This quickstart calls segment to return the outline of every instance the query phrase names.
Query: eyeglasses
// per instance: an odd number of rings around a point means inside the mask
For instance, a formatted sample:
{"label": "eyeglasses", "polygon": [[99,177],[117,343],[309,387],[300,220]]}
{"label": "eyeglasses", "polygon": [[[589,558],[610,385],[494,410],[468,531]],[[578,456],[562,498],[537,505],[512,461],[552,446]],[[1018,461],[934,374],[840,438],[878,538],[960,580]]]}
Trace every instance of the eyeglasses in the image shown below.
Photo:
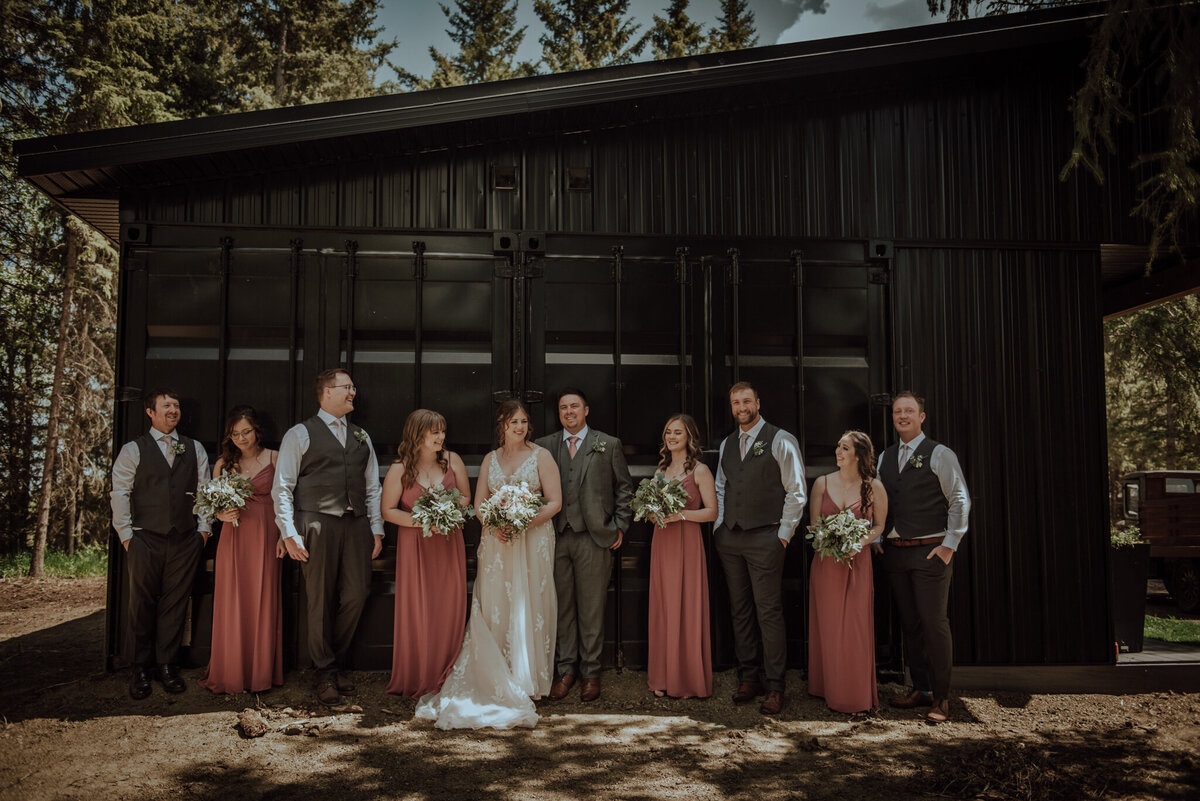
{"label": "eyeglasses", "polygon": [[230,432],[230,439],[247,439],[254,435],[255,433],[253,429],[247,431],[241,432]]}
{"label": "eyeglasses", "polygon": [[333,385],[329,388],[340,389],[345,389],[351,392],[356,392],[356,385],[352,384],[340,385]]}

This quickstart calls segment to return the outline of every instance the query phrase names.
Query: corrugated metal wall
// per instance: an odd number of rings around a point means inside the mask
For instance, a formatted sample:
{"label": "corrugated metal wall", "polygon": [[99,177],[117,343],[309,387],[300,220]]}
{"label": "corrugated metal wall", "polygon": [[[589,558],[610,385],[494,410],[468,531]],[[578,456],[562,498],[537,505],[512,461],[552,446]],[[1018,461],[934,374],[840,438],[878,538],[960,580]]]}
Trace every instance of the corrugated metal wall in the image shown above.
{"label": "corrugated metal wall", "polygon": [[[204,183],[164,186],[124,199],[125,217],[160,224],[205,224],[239,237],[254,227],[278,232],[281,240],[321,228],[354,233],[407,230],[514,231],[891,241],[896,245],[889,317],[879,338],[891,353],[893,389],[908,386],[929,397],[929,432],[959,452],[975,497],[972,530],[957,565],[951,609],[959,663],[1089,663],[1111,659],[1103,573],[1106,536],[1104,399],[1101,356],[1098,242],[1145,241],[1145,231],[1128,217],[1130,182],[1118,173],[1103,189],[1080,177],[1060,183],[1056,175],[1072,144],[1067,100],[1076,82],[1077,52],[1039,53],[997,67],[985,62],[936,63],[905,73],[832,79],[822,86],[773,86],[735,98],[726,93],[664,102],[673,112],[594,110],[594,126],[571,134],[552,129],[518,140],[488,141],[481,122],[470,137],[447,134],[445,147],[403,153],[383,146],[370,161],[310,165]],[[1126,142],[1113,164],[1127,164],[1134,145]],[[513,188],[496,188],[501,172],[515,175]],[[571,187],[570,177],[588,178],[590,188]]]}

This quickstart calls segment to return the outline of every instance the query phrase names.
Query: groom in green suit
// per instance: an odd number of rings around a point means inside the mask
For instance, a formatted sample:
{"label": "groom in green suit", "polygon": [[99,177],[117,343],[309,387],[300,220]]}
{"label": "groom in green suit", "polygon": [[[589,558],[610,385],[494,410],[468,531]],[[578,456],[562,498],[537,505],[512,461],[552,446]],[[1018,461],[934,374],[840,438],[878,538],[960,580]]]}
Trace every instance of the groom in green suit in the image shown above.
{"label": "groom in green suit", "polygon": [[537,439],[537,444],[551,452],[560,469],[564,506],[556,517],[555,578],[558,607],[556,651],[558,676],[547,697],[559,701],[569,693],[578,678],[582,680],[581,700],[586,703],[599,697],[604,615],[614,551],[620,546],[631,519],[632,482],[619,439],[589,427],[586,422],[589,409],[585,394],[577,388],[565,388],[558,394],[558,408],[562,431]]}

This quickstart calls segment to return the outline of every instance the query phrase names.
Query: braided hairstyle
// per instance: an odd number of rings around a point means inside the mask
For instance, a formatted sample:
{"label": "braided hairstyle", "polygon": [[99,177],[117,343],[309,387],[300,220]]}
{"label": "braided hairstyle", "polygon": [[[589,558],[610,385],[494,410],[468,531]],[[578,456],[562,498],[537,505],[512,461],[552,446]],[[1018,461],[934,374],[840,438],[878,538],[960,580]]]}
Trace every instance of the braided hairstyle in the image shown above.
{"label": "braided hairstyle", "polygon": [[871,440],[864,432],[856,430],[848,430],[841,437],[849,440],[855,454],[860,480],[860,514],[866,518],[873,502],[872,482],[877,475],[875,454]]}

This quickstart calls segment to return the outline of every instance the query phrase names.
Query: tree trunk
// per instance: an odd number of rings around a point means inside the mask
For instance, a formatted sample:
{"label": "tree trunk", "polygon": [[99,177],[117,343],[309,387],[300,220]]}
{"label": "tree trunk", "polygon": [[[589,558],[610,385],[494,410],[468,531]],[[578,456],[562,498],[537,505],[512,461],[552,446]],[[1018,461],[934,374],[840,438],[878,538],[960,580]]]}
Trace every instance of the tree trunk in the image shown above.
{"label": "tree trunk", "polygon": [[[288,25],[286,17],[280,20],[279,38],[277,44],[278,50],[275,68],[273,97],[277,104],[282,105],[285,94],[284,68],[286,56]],[[281,16],[285,10],[281,8]]]}
{"label": "tree trunk", "polygon": [[67,242],[64,286],[55,365],[51,388],[51,399],[48,417],[45,454],[39,500],[36,531],[29,575],[33,577],[41,577],[44,572],[44,562],[49,523],[49,513],[53,485],[54,465],[58,442],[57,435],[61,403],[60,393],[65,365],[67,337],[71,314],[74,287],[78,256],[78,238],[68,220],[67,225]]}

